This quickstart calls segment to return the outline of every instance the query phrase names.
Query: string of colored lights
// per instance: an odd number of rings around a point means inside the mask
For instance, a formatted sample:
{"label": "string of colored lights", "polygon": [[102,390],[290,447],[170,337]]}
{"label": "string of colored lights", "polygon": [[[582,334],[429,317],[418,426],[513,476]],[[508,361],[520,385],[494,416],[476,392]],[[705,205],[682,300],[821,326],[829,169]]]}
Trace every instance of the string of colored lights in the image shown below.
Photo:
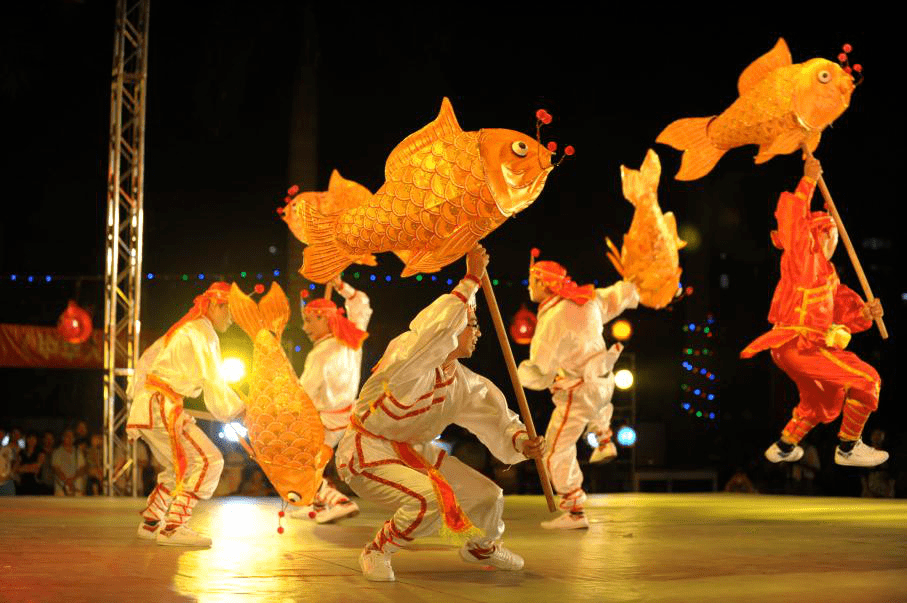
{"label": "string of colored lights", "polygon": [[[716,421],[719,417],[717,393],[706,387],[714,385],[719,377],[706,366],[714,356],[714,349],[702,346],[700,336],[711,340],[715,331],[715,318],[709,313],[703,323],[698,324],[694,322],[684,324],[681,329],[689,337],[697,339],[697,343],[692,342],[682,349],[682,358],[680,364],[686,375],[705,382],[701,384],[682,382],[679,389],[683,392],[680,405],[681,409],[690,415],[698,418]],[[699,359],[698,366],[689,361],[690,356]]]}

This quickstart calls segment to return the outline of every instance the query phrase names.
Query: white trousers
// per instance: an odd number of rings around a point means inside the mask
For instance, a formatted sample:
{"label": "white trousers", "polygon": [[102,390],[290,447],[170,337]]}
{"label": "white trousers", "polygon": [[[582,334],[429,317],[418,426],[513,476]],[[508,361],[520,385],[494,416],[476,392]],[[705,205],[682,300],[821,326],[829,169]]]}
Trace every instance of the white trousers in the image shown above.
{"label": "white trousers", "polygon": [[609,377],[591,382],[582,382],[571,388],[555,390],[553,397],[555,408],[550,419],[545,436],[548,446],[548,451],[544,458],[554,489],[562,497],[558,507],[564,510],[580,510],[587,497],[582,488],[583,476],[578,463],[576,443],[587,429],[605,431],[609,429],[614,406],[609,402],[613,391],[613,377]]}
{"label": "white trousers", "polygon": [[[161,412],[160,404],[164,400],[165,410],[172,410],[173,403],[156,394],[151,402],[155,418],[151,429],[138,429],[139,435],[148,445],[154,457],[164,468],[158,475],[158,485],[149,497],[147,507],[142,516],[149,520],[161,520],[166,514],[169,523],[184,523],[191,514],[191,509],[197,499],[209,499],[217,486],[224,464],[223,456],[217,447],[193,421],[189,420],[182,423],[182,429],[176,431],[176,438],[171,438],[168,428],[173,413]],[[179,457],[185,457],[186,465],[181,482],[178,483],[176,462]],[[180,492],[179,501],[173,498],[173,492]]]}
{"label": "white trousers", "polygon": [[[386,443],[348,432],[349,438],[338,448],[338,464],[340,475],[360,497],[375,502],[395,511],[393,515],[379,530],[370,546],[386,552],[391,552],[405,546],[416,538],[438,533],[442,519],[431,481],[427,475],[403,464]],[[420,453],[441,472],[455,493],[458,503],[473,525],[483,531],[484,536],[470,539],[469,544],[486,549],[503,534],[503,492],[496,484],[478,472],[433,445],[425,445]],[[361,447],[365,449],[370,462],[361,463],[354,458],[352,470],[348,463],[351,446],[344,446],[352,438],[359,438]],[[376,461],[369,452],[378,452],[377,448],[381,448],[382,458]]]}

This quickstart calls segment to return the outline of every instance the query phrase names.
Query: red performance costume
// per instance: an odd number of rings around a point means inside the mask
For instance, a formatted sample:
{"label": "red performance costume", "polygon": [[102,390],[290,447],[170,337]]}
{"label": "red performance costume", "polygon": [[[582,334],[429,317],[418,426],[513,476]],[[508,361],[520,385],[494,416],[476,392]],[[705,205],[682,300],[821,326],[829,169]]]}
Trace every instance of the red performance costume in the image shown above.
{"label": "red performance costume", "polygon": [[[849,441],[885,457],[872,464],[884,462],[888,455],[866,447],[859,442],[863,428],[871,412],[877,409],[881,382],[876,370],[853,353],[845,350],[852,333],[866,330],[873,324],[864,314],[865,303],[858,294],[840,282],[834,266],[827,258],[832,251],[823,251],[823,244],[836,237],[836,228],[829,213],[809,211],[816,182],[805,175],[794,193],[781,193],[775,214],[779,229],[772,232],[772,242],[782,250],[780,280],[775,290],[768,319],[775,327],[751,343],[741,352],[741,358],[749,358],[762,350],[769,350],[776,365],[795,381],[799,391],[800,400],[782,434],[780,455],[772,458],[775,445],[765,453],[773,462],[798,460],[803,453],[799,447],[784,453],[785,445],[796,445],[816,424],[834,421],[844,411],[839,436],[844,447]],[[842,462],[841,457],[849,457],[849,452],[839,447],[835,460],[840,464],[866,464],[861,462]]]}

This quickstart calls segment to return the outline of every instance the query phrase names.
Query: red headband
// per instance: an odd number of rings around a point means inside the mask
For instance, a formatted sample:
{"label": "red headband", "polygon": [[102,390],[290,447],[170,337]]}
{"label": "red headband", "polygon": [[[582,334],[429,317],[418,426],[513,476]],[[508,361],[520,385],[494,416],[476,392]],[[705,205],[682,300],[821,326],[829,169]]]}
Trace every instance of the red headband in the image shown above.
{"label": "red headband", "polygon": [[331,334],[342,343],[351,349],[358,350],[369,334],[359,329],[353,322],[343,315],[343,309],[336,306],[333,301],[319,297],[306,305],[303,311],[307,314],[326,316]]}
{"label": "red headband", "polygon": [[594,286],[590,284],[579,286],[571,280],[565,268],[556,262],[545,260],[534,262],[530,269],[530,274],[534,274],[543,284],[557,295],[578,304],[583,305],[595,297]]}
{"label": "red headband", "polygon": [[193,307],[179,320],[169,328],[164,337],[164,344],[167,344],[178,329],[188,322],[205,316],[212,302],[220,304],[228,303],[228,297],[230,289],[230,285],[222,281],[214,283],[203,293],[195,297],[193,301]]}

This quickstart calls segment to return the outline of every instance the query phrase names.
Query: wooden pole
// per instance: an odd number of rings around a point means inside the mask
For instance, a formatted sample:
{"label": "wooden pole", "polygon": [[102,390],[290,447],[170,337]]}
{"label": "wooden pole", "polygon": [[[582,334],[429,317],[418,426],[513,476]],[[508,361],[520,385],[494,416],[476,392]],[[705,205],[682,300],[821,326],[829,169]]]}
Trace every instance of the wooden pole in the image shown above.
{"label": "wooden pole", "polygon": [[328,282],[325,287],[324,299],[326,299],[330,300],[333,292],[333,284],[332,282]]}
{"label": "wooden pole", "polygon": [[[864,292],[867,302],[872,302],[874,297],[867,278],[843,223],[822,175],[820,173],[817,183],[820,190],[825,200],[826,205],[835,222],[837,228],[842,242],[843,242]],[[888,338],[888,333],[883,320],[880,316],[875,321],[883,340]],[[805,145],[800,145],[805,155],[812,157],[812,155]]]}
{"label": "wooden pole", "polygon": [[[535,438],[537,435],[524,391],[518,377],[516,363],[507,337],[506,332],[490,279],[486,270],[482,278],[482,288],[486,298],[495,328],[499,343],[502,350],[522,418],[525,425],[529,438]],[[536,458],[535,463],[547,503],[549,511],[553,512],[557,510],[549,476],[544,463],[541,458]]]}

